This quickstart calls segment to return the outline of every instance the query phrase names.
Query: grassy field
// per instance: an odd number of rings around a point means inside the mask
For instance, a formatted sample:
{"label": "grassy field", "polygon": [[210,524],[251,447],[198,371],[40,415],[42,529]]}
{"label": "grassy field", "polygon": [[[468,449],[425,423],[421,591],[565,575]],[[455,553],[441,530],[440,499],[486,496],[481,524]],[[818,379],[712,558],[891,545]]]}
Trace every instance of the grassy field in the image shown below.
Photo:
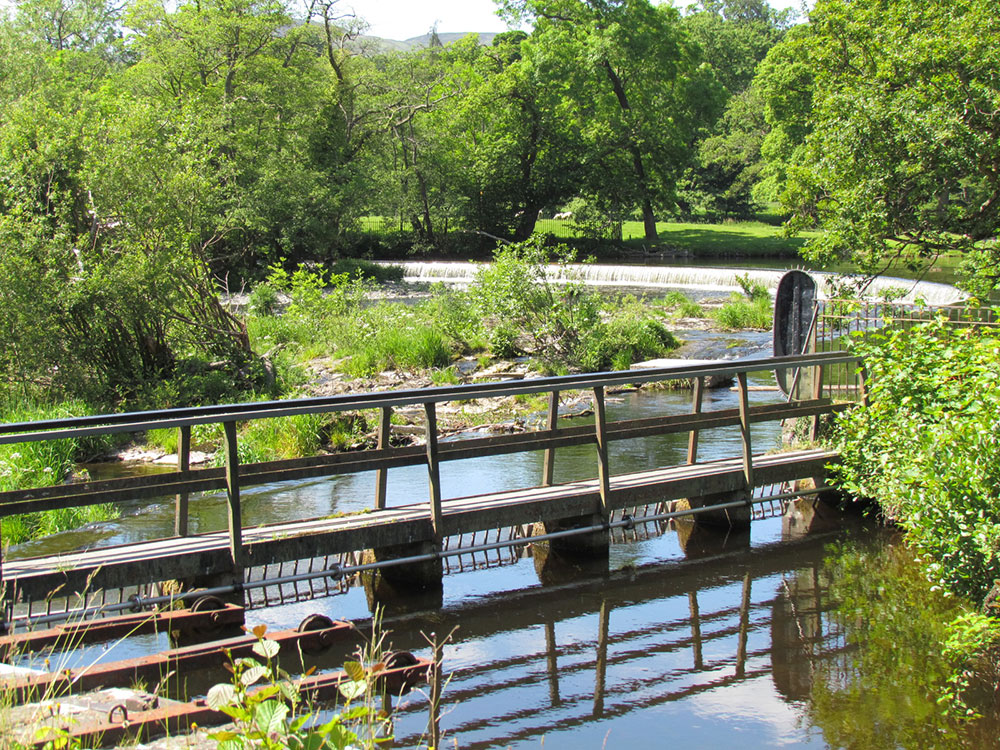
{"label": "grassy field", "polygon": [[[659,239],[655,246],[670,250],[688,252],[694,255],[729,256],[797,257],[800,249],[808,239],[808,235],[791,238],[784,236],[780,227],[762,222],[749,222],[714,224],[706,224],[671,222],[658,222],[657,227]],[[622,223],[622,240],[626,246],[649,248],[650,244],[644,237],[643,224],[637,220]],[[549,219],[544,219],[537,222],[536,231],[570,239],[575,237],[572,221]]]}
{"label": "grassy field", "polygon": [[[622,224],[622,239],[610,241],[617,245],[623,244],[634,249],[658,249],[683,252],[698,256],[728,257],[739,256],[782,258],[797,258],[800,249],[812,234],[806,233],[798,237],[790,238],[783,235],[779,222],[768,215],[761,215],[762,221],[752,221],[714,224],[702,223],[658,222],[659,239],[655,244],[645,240],[642,221],[627,221]],[[535,232],[541,234],[548,234],[569,240],[580,239],[572,220],[542,219],[537,222]],[[379,234],[398,233],[399,224],[386,218],[372,216],[362,218],[361,225],[363,233]]]}

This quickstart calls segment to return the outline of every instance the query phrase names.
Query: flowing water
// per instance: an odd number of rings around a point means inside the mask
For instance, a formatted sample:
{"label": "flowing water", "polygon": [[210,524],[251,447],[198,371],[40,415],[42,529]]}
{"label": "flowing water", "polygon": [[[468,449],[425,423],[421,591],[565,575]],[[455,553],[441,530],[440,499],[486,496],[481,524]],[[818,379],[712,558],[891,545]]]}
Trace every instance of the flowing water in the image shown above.
{"label": "flowing water", "polygon": [[[723,292],[740,291],[740,278],[749,278],[774,290],[786,269],[743,268],[731,266],[691,266],[679,264],[661,265],[554,264],[546,267],[548,278],[555,282],[577,282],[592,286],[605,286],[646,289],[675,289],[687,292]],[[872,282],[867,293],[874,299],[889,291],[899,294],[898,301],[908,304],[922,298],[928,305],[945,305],[962,301],[966,296],[947,284],[880,276]],[[447,261],[408,261],[389,263],[404,267],[404,279],[409,282],[469,284],[482,264]],[[817,280],[821,299],[831,292],[832,272],[810,271]]]}
{"label": "flowing water", "polygon": [[[709,533],[662,524],[617,537],[607,563],[593,568],[551,565],[528,552],[501,551],[467,559],[467,571],[445,576],[442,605],[385,615],[383,626],[393,647],[428,655],[427,637],[452,635],[444,648],[444,666],[450,677],[444,689],[443,748],[624,748],[638,744],[650,747],[828,748],[954,747],[967,739],[912,707],[934,702],[927,686],[880,698],[899,709],[875,716],[863,684],[857,687],[857,649],[851,638],[852,625],[835,614],[836,568],[829,555],[863,555],[891,544],[891,538],[861,522],[840,518],[811,528],[773,516],[756,522],[747,534]],[[371,505],[375,475],[370,473],[246,489],[242,497],[246,525],[355,511]],[[173,503],[136,505],[117,521],[21,546],[17,554],[40,554],[87,545],[109,545],[171,534]],[[442,480],[445,498],[536,484],[541,474],[541,453],[443,463]],[[272,629],[295,627],[309,613],[362,620],[372,615],[363,587],[352,587],[339,596],[257,608],[248,614],[248,624],[265,623]],[[686,435],[612,443],[611,467],[617,473],[684,461]],[[609,420],[688,411],[690,392],[646,391],[616,393],[608,404]],[[139,655],[169,647],[165,636],[144,636],[107,647],[87,647],[67,656],[67,665]],[[396,731],[398,747],[414,747],[427,729],[427,698],[419,691],[400,699]],[[389,505],[427,500],[426,471],[416,466],[389,471]],[[556,481],[595,476],[597,463],[591,446],[556,451]],[[225,528],[224,498],[217,494],[191,498],[191,525],[194,532]],[[729,429],[702,434],[700,459],[739,455],[739,435]],[[766,423],[753,427],[755,452],[779,446],[779,425]],[[727,388],[707,393],[705,409],[733,408],[738,396]],[[766,334],[745,339],[739,354],[766,355]],[[187,689],[198,694],[226,673],[191,676]],[[337,666],[350,652],[336,648],[322,657],[321,666]],[[751,393],[757,404],[779,399],[778,392],[762,390]],[[758,373],[750,383],[761,387],[774,381],[769,373]],[[929,729],[913,741],[913,727]]]}

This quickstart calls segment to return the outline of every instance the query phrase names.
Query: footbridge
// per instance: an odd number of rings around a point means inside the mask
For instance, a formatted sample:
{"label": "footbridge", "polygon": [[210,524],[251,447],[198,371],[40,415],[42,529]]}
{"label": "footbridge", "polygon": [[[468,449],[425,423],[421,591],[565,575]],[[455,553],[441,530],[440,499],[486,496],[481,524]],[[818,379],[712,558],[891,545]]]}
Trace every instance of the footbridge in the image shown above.
{"label": "footbridge", "polygon": [[[172,428],[178,431],[178,469],[167,473],[0,492],[0,516],[149,498],[174,498],[174,536],[40,557],[1,560],[5,624],[52,619],[32,614],[31,603],[74,596],[78,614],[94,607],[86,592],[110,590],[170,582],[170,594],[137,594],[101,608],[111,612],[149,607],[202,590],[240,600],[253,588],[370,573],[391,586],[421,589],[440,584],[443,558],[471,550],[455,540],[491,529],[516,529],[513,542],[543,544],[563,554],[606,555],[609,532],[647,522],[689,517],[699,523],[748,526],[755,507],[823,490],[827,468],[838,456],[820,447],[772,453],[755,451],[750,426],[758,422],[799,420],[805,439],[816,437],[822,417],[848,408],[860,390],[855,357],[838,351],[787,357],[359,394],[96,416],[0,426],[0,445]],[[375,447],[296,459],[240,463],[238,425],[252,420],[375,409],[379,427]],[[374,471],[371,507],[359,513],[323,518],[293,518],[264,526],[244,527],[240,491],[250,486]],[[497,396],[547,395],[548,413],[538,428],[518,433],[442,441],[438,426],[438,405]],[[543,451],[542,471],[534,486],[488,494],[442,497],[441,466],[445,462],[528,451]],[[692,389],[690,409],[680,413],[609,422],[606,409],[608,391],[637,384],[685,381]],[[617,474],[608,448],[611,442],[658,435],[688,434],[686,463]],[[747,373],[774,369],[794,371],[799,386],[788,402],[751,406]],[[229,519],[225,531],[189,533],[188,502],[192,493],[216,491]],[[426,466],[427,500],[391,506],[386,502],[390,468]],[[192,427],[207,424],[222,425],[225,465],[211,468],[190,467]],[[562,483],[552,481],[560,448],[594,445],[593,475]],[[724,427],[739,429],[738,454],[699,461],[699,434]],[[393,412],[406,406],[422,411],[422,445],[393,445]],[[592,396],[593,424],[574,424],[559,415],[560,394],[583,391]],[[723,377],[736,381],[738,409],[703,409],[706,382]],[[350,561],[269,579],[268,566],[301,560],[329,559],[336,554]],[[512,544],[509,538],[476,546],[475,550]]]}

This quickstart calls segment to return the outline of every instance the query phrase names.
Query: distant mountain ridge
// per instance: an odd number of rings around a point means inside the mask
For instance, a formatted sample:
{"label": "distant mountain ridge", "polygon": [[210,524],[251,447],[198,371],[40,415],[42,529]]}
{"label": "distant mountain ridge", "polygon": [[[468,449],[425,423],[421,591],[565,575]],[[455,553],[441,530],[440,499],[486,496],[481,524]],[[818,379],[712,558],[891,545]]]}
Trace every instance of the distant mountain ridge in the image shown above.
{"label": "distant mountain ridge", "polygon": [[[392,40],[379,37],[362,35],[359,39],[367,45],[373,45],[384,51],[405,51],[420,48],[425,48],[429,46],[431,38],[431,32],[404,40]],[[483,45],[489,45],[498,32],[439,32],[437,35],[442,45],[446,46],[471,34],[476,34]]]}

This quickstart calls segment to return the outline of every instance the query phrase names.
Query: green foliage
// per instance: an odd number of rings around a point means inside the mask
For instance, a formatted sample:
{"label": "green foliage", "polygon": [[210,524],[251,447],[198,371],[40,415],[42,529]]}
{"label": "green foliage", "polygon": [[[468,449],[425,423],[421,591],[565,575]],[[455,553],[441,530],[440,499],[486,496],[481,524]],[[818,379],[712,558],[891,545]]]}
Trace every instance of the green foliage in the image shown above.
{"label": "green foliage", "polygon": [[327,414],[301,414],[287,417],[254,420],[246,424],[239,434],[238,448],[241,462],[255,462],[294,458],[315,455],[325,443],[330,430],[331,417]]}
{"label": "green foliage", "polygon": [[442,334],[432,326],[415,324],[399,316],[369,316],[368,323],[375,323],[374,329],[357,344],[344,367],[345,371],[356,376],[371,375],[384,370],[415,370],[442,367],[451,362],[452,354]]}
{"label": "green foliage", "polygon": [[381,264],[357,258],[339,258],[330,265],[330,272],[335,275],[345,275],[349,278],[361,278],[381,284],[388,282],[402,282],[404,275],[404,270],[403,266]]}
{"label": "green foliage", "polygon": [[680,317],[691,317],[698,318],[703,317],[704,312],[701,306],[679,291],[671,291],[666,294],[661,303],[665,307]]}
{"label": "green foliage", "polygon": [[772,131],[764,148],[784,204],[793,214],[790,230],[819,226],[825,231],[809,243],[809,256],[819,260],[851,259],[868,273],[879,273],[892,264],[909,269],[926,268],[941,252],[957,249],[967,256],[967,285],[982,296],[996,285],[998,208],[994,165],[1000,157],[1000,147],[991,116],[1000,95],[1000,84],[993,72],[1000,66],[1000,51],[994,41],[1000,33],[998,3],[967,0],[820,0],[809,16],[810,22],[773,49],[760,71]]}
{"label": "green foliage", "polygon": [[389,740],[391,727],[390,718],[373,707],[374,675],[381,664],[366,669],[360,662],[352,661],[343,665],[348,678],[338,686],[344,705],[328,722],[321,723],[317,713],[306,704],[290,674],[278,665],[280,644],[265,637],[266,626],[256,626],[252,632],[258,638],[252,649],[258,658],[246,657],[233,661],[233,683],[217,684],[210,689],[206,697],[207,706],[231,716],[236,726],[236,731],[224,730],[209,735],[218,742],[219,750],[248,750],[253,747],[268,750],[346,750],[350,748],[371,748]]}
{"label": "green foliage", "polygon": [[573,361],[583,335],[598,324],[600,303],[597,295],[576,284],[558,286],[548,282],[545,266],[552,260],[568,263],[573,257],[565,247],[556,248],[551,254],[538,237],[522,243],[503,246],[496,251],[493,262],[479,270],[468,294],[487,332],[494,356],[507,356],[519,352],[555,361]]}
{"label": "green foliage", "polygon": [[841,658],[818,662],[808,709],[809,720],[822,731],[824,740],[831,748],[888,747],[928,750],[981,747],[990,726],[979,732],[964,719],[975,713],[978,697],[968,690],[967,667],[988,650],[996,634],[997,623],[970,612],[955,598],[934,590],[921,573],[920,565],[906,545],[888,544],[875,549],[835,548],[825,566],[831,578],[827,599],[836,603],[834,626],[844,629],[850,647]]}
{"label": "green foliage", "polygon": [[602,322],[588,331],[582,339],[576,359],[584,371],[627,370],[633,363],[662,356],[679,345],[677,339],[657,320],[652,318],[637,304],[605,322]]}
{"label": "green foliage", "polygon": [[[57,485],[63,483],[72,473],[77,462],[107,449],[109,444],[83,439],[57,440],[29,442],[0,446],[0,491]],[[110,503],[91,506],[53,510],[3,518],[0,524],[0,536],[5,544],[15,544],[78,527],[90,522],[106,520],[117,516],[118,510]],[[3,421],[10,423],[64,418],[89,414],[90,410],[78,401],[52,406],[23,406],[3,409]]]}
{"label": "green foliage", "polygon": [[1000,340],[992,330],[952,326],[943,317],[905,329],[887,327],[856,341],[855,350],[864,358],[870,377],[869,406],[848,412],[841,420],[836,443],[844,458],[836,472],[844,488],[856,496],[875,499],[887,516],[903,526],[924,560],[928,576],[937,584],[954,593],[981,600],[1000,573],[1000,432],[995,416],[1000,406]]}
{"label": "green foliage", "polygon": [[[751,298],[743,294],[733,293],[728,301],[722,307],[711,310],[710,314],[713,320],[721,327],[728,330],[735,330],[756,329],[761,330],[771,328],[773,321],[773,304],[765,288],[763,294]],[[750,289],[750,293],[755,293],[755,289]]]}

